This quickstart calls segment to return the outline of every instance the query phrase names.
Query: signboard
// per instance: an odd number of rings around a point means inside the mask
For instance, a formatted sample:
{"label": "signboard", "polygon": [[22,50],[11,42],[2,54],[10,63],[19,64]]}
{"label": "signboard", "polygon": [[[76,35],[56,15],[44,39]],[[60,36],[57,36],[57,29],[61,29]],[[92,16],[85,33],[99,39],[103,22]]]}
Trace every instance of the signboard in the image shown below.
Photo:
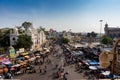
{"label": "signboard", "polygon": [[15,50],[12,46],[9,48],[10,58],[15,58]]}
{"label": "signboard", "polygon": [[21,51],[21,53],[25,51],[24,48],[20,48],[19,51],[20,53]]}

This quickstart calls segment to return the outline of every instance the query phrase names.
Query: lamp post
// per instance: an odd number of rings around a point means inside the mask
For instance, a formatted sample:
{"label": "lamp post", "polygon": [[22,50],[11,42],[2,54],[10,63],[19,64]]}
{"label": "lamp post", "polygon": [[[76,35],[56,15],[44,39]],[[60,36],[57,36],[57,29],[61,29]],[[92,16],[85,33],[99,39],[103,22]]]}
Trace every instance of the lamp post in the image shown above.
{"label": "lamp post", "polygon": [[102,34],[102,24],[103,20],[99,20],[100,24],[100,39],[102,37],[101,32]]}

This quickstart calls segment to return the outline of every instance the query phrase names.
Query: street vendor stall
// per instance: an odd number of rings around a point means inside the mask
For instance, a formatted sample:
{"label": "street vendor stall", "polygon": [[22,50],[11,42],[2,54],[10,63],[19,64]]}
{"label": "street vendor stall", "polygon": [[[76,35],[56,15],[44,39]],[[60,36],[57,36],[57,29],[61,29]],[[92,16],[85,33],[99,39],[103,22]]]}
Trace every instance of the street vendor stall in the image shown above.
{"label": "street vendor stall", "polygon": [[9,60],[4,60],[2,63],[2,64],[7,66],[7,68],[10,68],[12,66],[12,62]]}
{"label": "street vendor stall", "polygon": [[23,52],[22,55],[24,56],[30,54],[27,52]]}
{"label": "street vendor stall", "polygon": [[33,61],[37,58],[35,57],[33,57],[29,59],[29,61]]}
{"label": "street vendor stall", "polygon": [[25,57],[25,58],[29,59],[30,57],[27,55],[23,57]]}
{"label": "street vendor stall", "polygon": [[5,65],[11,64],[11,61],[9,60],[6,60],[2,61],[2,64],[7,64]]}

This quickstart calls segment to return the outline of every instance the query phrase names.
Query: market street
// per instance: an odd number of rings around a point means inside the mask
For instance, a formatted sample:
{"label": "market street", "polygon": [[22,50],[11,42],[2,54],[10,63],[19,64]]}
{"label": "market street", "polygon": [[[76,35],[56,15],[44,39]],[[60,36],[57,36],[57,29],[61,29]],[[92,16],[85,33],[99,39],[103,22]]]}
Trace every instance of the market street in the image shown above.
{"label": "market street", "polygon": [[[63,56],[59,58],[55,56],[58,54],[60,54],[64,51],[59,47],[61,46],[56,45],[56,47],[55,47],[58,51],[59,52],[54,54],[56,55],[52,55],[51,53],[50,57],[52,64],[47,64],[47,72],[45,74],[39,73],[39,70],[37,65],[36,67],[36,71],[38,72],[30,74],[25,73],[27,74],[21,74],[17,76],[13,77],[16,79],[25,80],[55,80],[53,79],[52,79],[54,71],[55,73],[56,71],[56,69],[54,69],[55,65],[59,63],[59,65],[61,65],[64,59],[64,56]],[[84,78],[82,73],[79,73],[75,72],[75,70],[74,65],[69,65],[71,66],[65,66],[64,68],[64,72],[69,72],[68,76],[68,80],[79,80],[86,79],[85,76]],[[58,80],[57,78],[56,80]]]}

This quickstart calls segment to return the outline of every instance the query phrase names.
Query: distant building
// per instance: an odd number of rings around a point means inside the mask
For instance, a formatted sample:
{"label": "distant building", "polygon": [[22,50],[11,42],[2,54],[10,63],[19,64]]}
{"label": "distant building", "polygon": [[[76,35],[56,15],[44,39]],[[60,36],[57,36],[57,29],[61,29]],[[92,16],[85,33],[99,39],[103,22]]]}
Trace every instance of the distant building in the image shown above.
{"label": "distant building", "polygon": [[112,38],[112,39],[120,37],[120,28],[118,27],[109,27],[107,23],[105,25],[104,31],[105,29],[105,35]]}
{"label": "distant building", "polygon": [[[24,34],[28,34],[26,35],[31,36],[32,42],[33,42],[32,49],[36,49],[41,48],[41,45],[46,42],[46,35],[45,35],[43,30],[42,32],[42,30],[38,32],[37,29],[36,29],[32,26],[28,28],[27,31],[26,30]],[[16,44],[17,40],[18,40],[18,36],[22,34],[19,34],[18,29],[16,26],[15,29],[14,27],[10,34],[10,44],[11,46]]]}

